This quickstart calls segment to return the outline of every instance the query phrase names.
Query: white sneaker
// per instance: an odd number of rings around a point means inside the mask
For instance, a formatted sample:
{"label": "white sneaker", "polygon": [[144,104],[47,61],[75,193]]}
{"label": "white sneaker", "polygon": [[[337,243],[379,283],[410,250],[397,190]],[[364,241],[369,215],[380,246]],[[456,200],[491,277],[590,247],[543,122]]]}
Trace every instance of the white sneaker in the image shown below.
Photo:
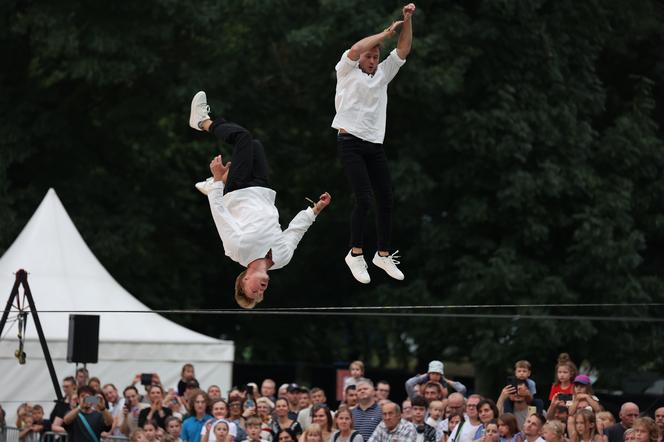
{"label": "white sneaker", "polygon": [[203,121],[211,119],[209,116],[210,108],[207,103],[206,95],[204,91],[198,91],[194,96],[191,103],[191,107],[189,125],[194,129],[200,131],[204,130],[199,126]]}
{"label": "white sneaker", "polygon": [[212,176],[205,181],[196,183],[195,188],[205,195],[208,195],[211,189],[214,182],[214,180]]}
{"label": "white sneaker", "polygon": [[370,277],[367,270],[368,266],[365,260],[363,255],[356,256],[352,256],[351,252],[350,250],[345,258],[346,265],[347,264],[356,280],[364,284],[368,284],[370,281]]}
{"label": "white sneaker", "polygon": [[398,269],[396,265],[400,263],[396,258],[399,258],[397,249],[397,251],[390,255],[384,257],[379,255],[377,251],[372,261],[373,264],[382,269],[391,277],[398,280],[404,280],[405,277],[403,273]]}

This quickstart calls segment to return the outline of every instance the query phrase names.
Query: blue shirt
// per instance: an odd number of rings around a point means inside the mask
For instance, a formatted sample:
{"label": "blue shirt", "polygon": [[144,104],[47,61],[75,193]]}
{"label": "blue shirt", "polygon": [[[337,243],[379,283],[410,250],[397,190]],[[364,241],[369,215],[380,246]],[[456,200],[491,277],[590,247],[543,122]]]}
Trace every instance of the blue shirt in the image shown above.
{"label": "blue shirt", "polygon": [[201,419],[197,419],[196,416],[191,416],[185,419],[183,423],[180,437],[183,441],[194,442],[200,442],[201,436],[201,431],[204,425],[208,420],[213,419],[213,417],[207,414]]}
{"label": "blue shirt", "polygon": [[376,428],[382,422],[382,412],[378,403],[375,403],[365,410],[362,410],[359,405],[352,409],[352,416],[355,430],[356,430],[361,434],[365,441],[369,439]]}

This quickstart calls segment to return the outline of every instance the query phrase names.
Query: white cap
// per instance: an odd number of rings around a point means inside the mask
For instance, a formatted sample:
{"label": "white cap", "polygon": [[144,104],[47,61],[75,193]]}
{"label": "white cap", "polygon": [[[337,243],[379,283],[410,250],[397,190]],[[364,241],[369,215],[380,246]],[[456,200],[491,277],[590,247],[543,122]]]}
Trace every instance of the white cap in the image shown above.
{"label": "white cap", "polygon": [[427,373],[439,373],[440,375],[444,375],[444,366],[442,362],[437,360],[434,360],[429,363],[428,369]]}

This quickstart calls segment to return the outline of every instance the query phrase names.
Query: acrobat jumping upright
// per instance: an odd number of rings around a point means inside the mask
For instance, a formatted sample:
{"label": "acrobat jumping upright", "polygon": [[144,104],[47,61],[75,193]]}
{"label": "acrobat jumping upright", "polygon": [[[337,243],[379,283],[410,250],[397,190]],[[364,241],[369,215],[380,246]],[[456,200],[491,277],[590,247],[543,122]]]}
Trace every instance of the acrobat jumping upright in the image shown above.
{"label": "acrobat jumping upright", "polygon": [[275,205],[276,192],[268,186],[268,165],[262,143],[252,137],[251,133],[244,128],[221,118],[210,119],[206,93],[201,91],[194,96],[191,104],[190,125],[193,129],[212,133],[219,139],[234,146],[231,160],[224,164],[221,155],[214,157],[209,166],[213,176],[202,182],[196,184],[196,188],[208,197],[213,218],[222,241],[225,254],[246,268],[237,276],[235,284],[235,299],[242,308],[252,308],[262,301],[269,282],[267,271],[281,268],[289,263],[299,242],[316,217],[331,202],[331,196],[326,191],[313,206],[299,212],[293,219],[286,230],[281,230],[278,211]]}

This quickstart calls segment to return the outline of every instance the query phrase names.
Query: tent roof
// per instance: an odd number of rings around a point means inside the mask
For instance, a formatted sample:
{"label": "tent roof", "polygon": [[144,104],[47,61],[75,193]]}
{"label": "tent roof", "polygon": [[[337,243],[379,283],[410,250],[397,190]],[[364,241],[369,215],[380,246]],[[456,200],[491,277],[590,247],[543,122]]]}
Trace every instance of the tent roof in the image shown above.
{"label": "tent roof", "polygon": [[[15,280],[14,272],[22,268],[28,272],[28,280],[37,310],[122,310],[152,311],[122,287],[106,270],[90,250],[79,233],[54,190],[50,188],[38,208],[13,244],[0,259],[0,302],[4,303],[4,296],[9,296]],[[100,313],[100,342],[220,343],[224,342],[190,330],[154,313],[142,314],[126,314]],[[50,340],[67,340],[69,322],[67,313],[45,313],[39,315],[46,338]],[[28,326],[27,339],[37,338],[34,327]]]}

